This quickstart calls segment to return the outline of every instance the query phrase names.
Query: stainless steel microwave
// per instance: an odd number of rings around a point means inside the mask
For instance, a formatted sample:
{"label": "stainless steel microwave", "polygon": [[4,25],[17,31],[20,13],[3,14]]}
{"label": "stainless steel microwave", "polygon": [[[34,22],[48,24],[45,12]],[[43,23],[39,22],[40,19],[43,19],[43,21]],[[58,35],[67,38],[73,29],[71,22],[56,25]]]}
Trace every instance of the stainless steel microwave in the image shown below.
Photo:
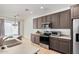
{"label": "stainless steel microwave", "polygon": [[42,26],[42,28],[46,29],[51,28],[52,28],[52,23],[43,23]]}

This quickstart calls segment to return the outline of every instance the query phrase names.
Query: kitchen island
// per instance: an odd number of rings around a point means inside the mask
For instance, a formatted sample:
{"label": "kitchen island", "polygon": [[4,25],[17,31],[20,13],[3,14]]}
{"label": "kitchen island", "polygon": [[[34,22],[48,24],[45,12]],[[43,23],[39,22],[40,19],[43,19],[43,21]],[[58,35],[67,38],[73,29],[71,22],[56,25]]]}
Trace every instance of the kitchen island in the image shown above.
{"label": "kitchen island", "polygon": [[36,54],[39,50],[40,49],[35,46],[30,42],[29,41],[28,39],[23,39],[22,42],[22,44],[15,46],[7,48],[3,49],[5,50],[0,49],[0,54]]}

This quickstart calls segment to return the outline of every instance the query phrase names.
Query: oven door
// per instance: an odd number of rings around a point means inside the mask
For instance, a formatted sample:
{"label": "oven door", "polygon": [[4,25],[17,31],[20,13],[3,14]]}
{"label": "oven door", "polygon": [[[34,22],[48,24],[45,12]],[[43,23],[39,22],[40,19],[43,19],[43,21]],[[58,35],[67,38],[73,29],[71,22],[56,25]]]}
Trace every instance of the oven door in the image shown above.
{"label": "oven door", "polygon": [[48,45],[49,45],[49,36],[40,36],[40,43],[42,43]]}

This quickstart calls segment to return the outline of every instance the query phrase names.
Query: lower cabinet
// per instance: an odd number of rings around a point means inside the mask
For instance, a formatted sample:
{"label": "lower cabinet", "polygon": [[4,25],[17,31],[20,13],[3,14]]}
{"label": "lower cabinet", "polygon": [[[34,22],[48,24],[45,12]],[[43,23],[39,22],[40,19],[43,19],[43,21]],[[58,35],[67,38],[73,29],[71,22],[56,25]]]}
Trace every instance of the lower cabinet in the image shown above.
{"label": "lower cabinet", "polygon": [[34,43],[39,44],[40,42],[40,36],[39,35],[31,34],[31,41]]}
{"label": "lower cabinet", "polygon": [[50,41],[50,48],[55,50],[59,50],[59,39],[57,38],[51,38]]}
{"label": "lower cabinet", "polygon": [[31,34],[31,40],[34,44],[35,38],[34,34]]}
{"label": "lower cabinet", "polygon": [[[49,42],[50,44],[49,45],[50,49],[52,49],[63,53],[70,54],[70,40],[69,39],[65,39],[61,38],[50,37]],[[31,41],[36,44],[40,44],[40,35],[31,34]]]}
{"label": "lower cabinet", "polygon": [[61,52],[69,54],[70,52],[70,40],[64,39],[60,39],[60,46],[59,51],[61,51]]}
{"label": "lower cabinet", "polygon": [[49,41],[50,41],[50,49],[53,49],[63,53],[69,54],[70,52],[70,40],[66,39],[57,38],[51,37]]}

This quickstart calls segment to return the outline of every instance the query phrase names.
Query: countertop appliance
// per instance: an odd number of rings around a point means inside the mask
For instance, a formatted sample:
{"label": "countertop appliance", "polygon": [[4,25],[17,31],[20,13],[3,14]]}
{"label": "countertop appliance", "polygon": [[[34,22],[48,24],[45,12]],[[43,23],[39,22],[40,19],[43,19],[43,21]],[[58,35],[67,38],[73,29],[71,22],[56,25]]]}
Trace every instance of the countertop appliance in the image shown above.
{"label": "countertop appliance", "polygon": [[61,34],[61,32],[59,31],[52,31],[51,34],[53,36],[60,36]]}
{"label": "countertop appliance", "polygon": [[73,19],[73,54],[79,54],[79,19]]}
{"label": "countertop appliance", "polygon": [[42,28],[46,29],[51,28],[52,28],[52,23],[48,22],[44,23],[42,23]]}

